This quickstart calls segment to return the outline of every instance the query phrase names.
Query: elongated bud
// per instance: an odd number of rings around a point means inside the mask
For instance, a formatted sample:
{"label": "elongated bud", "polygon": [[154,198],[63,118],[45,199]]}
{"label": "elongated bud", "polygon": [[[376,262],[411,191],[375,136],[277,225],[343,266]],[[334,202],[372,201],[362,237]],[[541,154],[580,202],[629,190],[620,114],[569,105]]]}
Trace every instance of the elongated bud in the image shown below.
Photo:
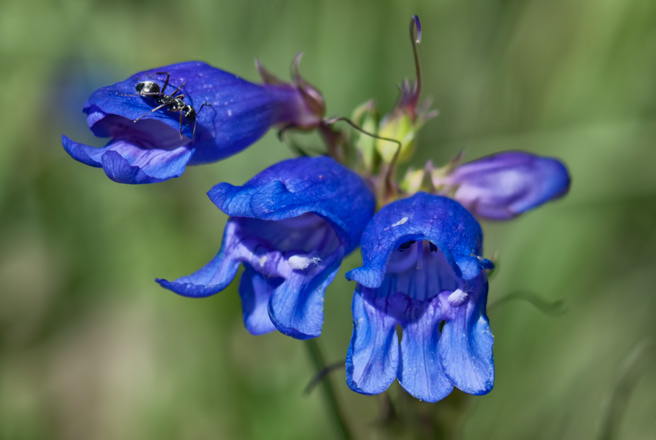
{"label": "elongated bud", "polygon": [[567,169],[561,161],[553,158],[542,157],[528,153],[512,151],[497,154],[461,165],[446,177],[434,176],[434,185],[446,191],[453,192],[453,197],[479,217],[494,220],[508,220],[545,203],[563,196],[569,191],[570,177]]}

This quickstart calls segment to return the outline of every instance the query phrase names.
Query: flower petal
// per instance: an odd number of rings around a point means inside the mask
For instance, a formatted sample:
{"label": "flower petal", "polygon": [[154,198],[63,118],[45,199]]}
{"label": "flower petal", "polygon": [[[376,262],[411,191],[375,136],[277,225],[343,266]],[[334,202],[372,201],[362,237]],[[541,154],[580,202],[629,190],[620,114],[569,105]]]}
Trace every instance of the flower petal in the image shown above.
{"label": "flower petal", "polygon": [[235,226],[229,222],[226,227],[221,248],[217,254],[209,263],[199,270],[190,275],[171,281],[163,279],[155,279],[161,286],[183,296],[192,297],[206,297],[217,293],[224,289],[229,285],[236,275],[239,268],[239,261],[227,255],[227,250],[231,250],[239,245],[238,241],[234,233]]}
{"label": "flower petal", "polygon": [[439,297],[428,303],[420,301],[413,301],[405,295],[397,295],[397,302],[402,301],[406,304],[396,306],[405,308],[406,323],[402,324],[401,357],[398,376],[400,384],[409,394],[423,401],[434,402],[441,400],[451,393],[453,387],[450,381],[445,375],[439,355],[440,322],[443,318],[439,306]]}
{"label": "flower petal", "polygon": [[76,160],[93,167],[102,167],[101,157],[107,149],[92,147],[81,143],[77,143],[64,135],[62,137],[62,145],[67,153]]}
{"label": "flower petal", "polygon": [[568,192],[570,184],[570,176],[564,164],[557,159],[538,156],[522,152],[504,152],[464,164],[456,169],[445,181],[448,184],[457,186],[454,198],[468,208],[472,213],[483,218],[494,220],[508,220],[549,201],[563,196]]}
{"label": "flower petal", "polygon": [[276,328],[284,334],[299,339],[309,339],[320,335],[323,323],[323,307],[325,290],[337,274],[343,255],[341,251],[337,251],[326,260],[316,264],[312,263],[304,269],[294,270],[290,276],[272,293],[269,304],[269,315]]}
{"label": "flower petal", "polygon": [[372,217],[375,207],[374,197],[364,181],[356,174],[328,157],[301,157],[280,162],[259,173],[243,186],[239,187],[224,183],[218,184],[207,193],[210,198],[224,213],[234,217],[250,217],[265,220],[279,220],[299,216],[308,212],[313,212],[321,216],[332,225],[345,243],[348,253],[359,244],[362,229]]}
{"label": "flower petal", "polygon": [[363,266],[347,273],[346,277],[370,288],[376,288],[381,286],[385,277],[386,269],[391,253],[402,243],[412,240],[428,240],[437,246],[452,266],[457,276],[466,279],[474,278],[483,268],[479,261],[482,250],[482,232],[480,226],[473,216],[457,202],[445,197],[420,192],[408,198],[399,200],[382,208],[374,217],[364,230],[361,241]]}
{"label": "flower petal", "polygon": [[276,329],[269,316],[268,309],[268,303],[272,293],[282,280],[278,278],[271,279],[267,279],[251,268],[246,266],[240,281],[239,289],[242,305],[244,323],[247,330],[254,335],[259,335],[271,332]]}
{"label": "flower petal", "polygon": [[467,393],[479,395],[488,393],[492,389],[494,382],[494,368],[492,348],[493,344],[493,338],[484,309],[487,298],[487,282],[484,277],[475,282],[478,292],[470,290],[470,294],[473,298],[460,308],[455,310],[451,320],[447,320],[442,330],[442,335],[440,339],[439,356],[446,375],[454,386]]}
{"label": "flower petal", "polygon": [[75,142],[63,135],[62,140],[64,148],[74,159],[91,166],[103,168],[110,179],[120,183],[137,184],[159,182],[180,176],[184,171],[193,151],[185,147],[180,147],[173,150],[151,149],[144,149],[136,145],[124,140],[115,141],[103,148],[96,148],[83,144]]}
{"label": "flower petal", "polygon": [[346,360],[346,378],[348,386],[354,391],[364,394],[377,394],[386,390],[396,378],[399,361],[399,344],[395,329],[396,321],[386,313],[386,302],[384,298],[380,299],[375,299],[375,293],[365,287],[358,285],[353,298],[352,309],[354,328]]}

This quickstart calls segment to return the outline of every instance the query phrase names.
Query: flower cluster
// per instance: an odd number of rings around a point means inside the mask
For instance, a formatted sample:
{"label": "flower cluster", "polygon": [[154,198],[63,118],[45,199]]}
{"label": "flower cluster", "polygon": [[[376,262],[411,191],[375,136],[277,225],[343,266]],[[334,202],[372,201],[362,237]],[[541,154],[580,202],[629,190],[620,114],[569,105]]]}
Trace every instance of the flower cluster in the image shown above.
{"label": "flower cluster", "polygon": [[[264,84],[254,84],[201,62],[186,62],[144,71],[93,93],[84,108],[91,131],[98,136],[111,138],[105,147],[95,148],[63,137],[63,146],[74,159],[95,167],[102,167],[109,178],[120,183],[154,183],[180,176],[188,165],[211,163],[239,152],[259,139],[269,128],[317,130],[326,144],[326,156],[293,158],[270,166],[240,187],[220,182],[208,192],[211,201],[229,217],[218,254],[199,271],[172,281],[157,279],[160,285],[185,297],[206,297],[226,289],[243,265],[239,287],[245,328],[255,336],[276,330],[297,339],[316,338],[322,331],[324,293],[337,274],[343,258],[360,246],[363,264],[345,275],[356,284],[352,304],[353,332],[346,360],[347,383],[352,390],[369,395],[384,392],[396,378],[407,392],[421,400],[433,402],[443,399],[455,387],[469,394],[486,394],[494,386],[493,339],[486,313],[488,286],[487,273],[495,264],[484,257],[479,219],[508,220],[567,193],[570,175],[560,161],[523,152],[504,152],[463,164],[457,158],[436,169],[430,162],[418,170],[410,169],[400,181],[395,178],[398,164],[411,158],[420,128],[435,115],[427,102],[420,103],[421,75],[416,47],[422,35],[418,19],[413,17],[410,29],[418,81],[404,83],[398,105],[381,119],[372,101],[357,109],[352,118],[326,119],[324,97],[298,73],[298,57],[293,63],[292,83],[283,82],[257,64]],[[350,135],[334,127],[341,120],[356,128]]]}

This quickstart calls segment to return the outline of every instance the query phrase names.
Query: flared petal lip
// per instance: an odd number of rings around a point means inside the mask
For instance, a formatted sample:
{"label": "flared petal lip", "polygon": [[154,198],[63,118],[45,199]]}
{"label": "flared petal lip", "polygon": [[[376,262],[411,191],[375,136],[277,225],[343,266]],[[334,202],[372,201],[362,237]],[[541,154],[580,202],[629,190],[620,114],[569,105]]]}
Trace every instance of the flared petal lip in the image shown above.
{"label": "flared petal lip", "polygon": [[118,183],[136,184],[155,183],[181,176],[194,150],[182,146],[172,150],[145,149],[126,140],[119,140],[111,142],[105,147],[99,148],[76,142],[65,136],[62,136],[62,145],[69,155],[80,162],[93,167],[102,167],[109,178]]}
{"label": "flared petal lip", "polygon": [[347,272],[346,278],[370,288],[379,288],[384,280],[387,263],[393,250],[404,242],[412,240],[428,240],[435,244],[445,256],[460,279],[467,280],[474,278],[482,270],[490,267],[491,262],[482,258],[482,232],[480,226],[473,216],[459,203],[446,197],[419,192],[409,198],[399,200],[382,208],[374,217],[364,230],[361,241],[363,266]]}
{"label": "flared petal lip", "polygon": [[347,254],[358,245],[362,230],[373,214],[375,203],[374,196],[360,177],[328,157],[301,157],[280,162],[259,174],[242,186],[236,186],[226,183],[221,183],[212,188],[207,194],[217,207],[229,216],[255,218],[265,220],[280,220],[296,217],[306,213],[314,213],[321,217],[335,229],[345,246]]}

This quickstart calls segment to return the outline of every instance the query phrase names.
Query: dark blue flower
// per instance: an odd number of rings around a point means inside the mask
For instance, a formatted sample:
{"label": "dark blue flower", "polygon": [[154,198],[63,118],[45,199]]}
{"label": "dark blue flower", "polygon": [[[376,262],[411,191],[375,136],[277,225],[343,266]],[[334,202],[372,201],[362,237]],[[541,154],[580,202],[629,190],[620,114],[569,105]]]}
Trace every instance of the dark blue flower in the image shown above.
{"label": "dark blue flower", "polygon": [[456,168],[450,176],[434,181],[438,185],[444,185],[455,188],[454,198],[479,217],[494,220],[505,220],[513,218],[529,210],[537,207],[549,201],[563,196],[568,192],[570,184],[570,176],[564,164],[557,159],[537,156],[529,153],[514,151],[500,153],[467,163]]}
{"label": "dark blue flower", "polygon": [[[482,257],[482,233],[479,224],[465,208],[451,199],[420,192],[409,198],[397,201],[382,208],[364,230],[361,241],[363,266],[347,273],[347,278],[358,282],[352,304],[354,327],[346,362],[347,381],[350,388],[363,394],[376,394],[385,391],[397,377],[403,388],[418,399],[434,402],[446,397],[454,387],[471,394],[485,394],[492,389],[494,378],[492,348],[493,340],[485,310],[487,295],[487,277],[485,269],[492,269],[492,263]],[[399,345],[396,326],[401,327],[402,335]]]}
{"label": "dark blue flower", "polygon": [[[121,82],[100,89],[93,93],[84,108],[89,126],[96,136],[112,138],[104,148],[97,148],[76,142],[63,135],[63,147],[73,158],[90,166],[101,167],[112,180],[123,183],[153,183],[180,176],[187,166],[216,161],[237,153],[255,142],[273,125],[293,126],[301,128],[311,128],[319,123],[322,116],[315,111],[322,111],[320,94],[305,82],[295,85],[282,83],[257,85],[201,62],[185,62],[140,72]],[[162,94],[140,95],[135,89],[138,83],[153,82]],[[158,109],[164,101],[163,95],[181,99]],[[168,73],[168,84],[164,90]],[[310,97],[307,90],[314,92]]]}
{"label": "dark blue flower", "polygon": [[324,291],[337,273],[342,259],[358,245],[362,230],[373,215],[375,204],[373,195],[359,176],[328,157],[309,158],[305,157],[283,161],[264,170],[240,188],[224,182],[217,185],[207,194],[222,211],[230,216],[226,226],[221,248],[215,258],[197,272],[173,281],[157,280],[162,286],[184,296],[205,297],[223,290],[234,278],[241,263],[244,267],[239,289],[242,303],[245,326],[252,334],[262,334],[277,329],[283,333],[301,339],[316,337],[322,332]]}

